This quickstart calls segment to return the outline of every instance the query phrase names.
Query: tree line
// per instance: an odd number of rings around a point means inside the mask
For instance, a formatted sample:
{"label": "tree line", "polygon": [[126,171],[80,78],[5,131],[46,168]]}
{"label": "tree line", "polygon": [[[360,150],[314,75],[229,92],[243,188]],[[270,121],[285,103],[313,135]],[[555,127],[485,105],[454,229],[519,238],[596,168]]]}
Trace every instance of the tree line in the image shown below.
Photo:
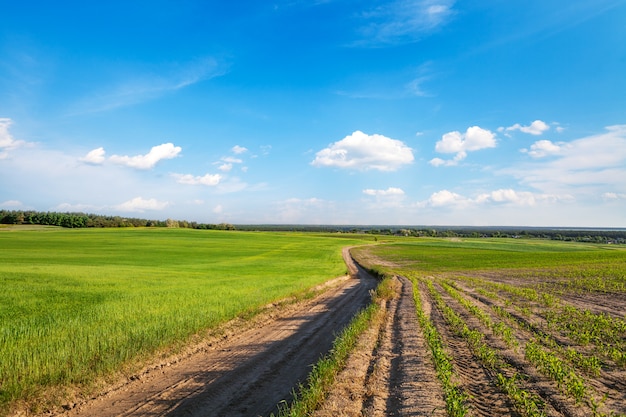
{"label": "tree line", "polygon": [[393,235],[419,237],[513,238],[526,239],[532,238],[610,244],[626,244],[626,229],[560,228],[534,227],[521,228],[511,227],[486,227],[400,226],[307,225],[233,225],[229,223],[209,224],[192,221],[167,219],[163,220],[156,220],[94,214],[27,211],[19,210],[0,210],[0,224],[28,224],[58,226],[68,228],[108,228],[131,227],[160,227],[223,230],[316,232],[335,233],[363,233],[377,235]]}
{"label": "tree line", "polygon": [[235,230],[234,226],[228,223],[210,224],[169,219],[163,220],[157,220],[116,216],[70,212],[65,213],[57,212],[47,212],[12,210],[0,210],[0,224],[5,224],[18,225],[23,224],[57,226],[67,228],[109,228],[132,227],[169,227],[201,229],[230,230]]}

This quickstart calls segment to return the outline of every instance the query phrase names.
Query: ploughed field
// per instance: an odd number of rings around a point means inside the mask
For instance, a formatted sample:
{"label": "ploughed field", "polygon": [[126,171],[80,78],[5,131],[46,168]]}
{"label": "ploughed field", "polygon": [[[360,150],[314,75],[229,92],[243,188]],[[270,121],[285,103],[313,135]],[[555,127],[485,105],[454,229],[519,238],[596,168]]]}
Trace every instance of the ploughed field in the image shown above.
{"label": "ploughed field", "polygon": [[491,416],[495,415],[530,416],[607,416],[626,415],[626,253],[625,248],[532,240],[496,239],[415,239],[389,244],[354,248],[351,253],[360,264],[387,276],[393,276],[398,295],[384,306],[387,313],[382,321],[373,323],[368,343],[366,335],[329,396],[317,415],[388,415]]}

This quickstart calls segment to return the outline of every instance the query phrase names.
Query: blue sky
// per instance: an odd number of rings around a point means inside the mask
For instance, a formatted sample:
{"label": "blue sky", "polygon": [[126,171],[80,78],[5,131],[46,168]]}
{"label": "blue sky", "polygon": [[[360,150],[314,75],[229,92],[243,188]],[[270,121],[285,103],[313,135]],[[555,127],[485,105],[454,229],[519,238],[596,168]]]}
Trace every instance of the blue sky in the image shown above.
{"label": "blue sky", "polygon": [[43,1],[3,2],[0,30],[0,208],[87,212],[156,219],[176,218],[203,222],[337,224],[482,225],[626,227],[626,0],[576,1],[331,0],[307,1],[112,1],[103,2]]}

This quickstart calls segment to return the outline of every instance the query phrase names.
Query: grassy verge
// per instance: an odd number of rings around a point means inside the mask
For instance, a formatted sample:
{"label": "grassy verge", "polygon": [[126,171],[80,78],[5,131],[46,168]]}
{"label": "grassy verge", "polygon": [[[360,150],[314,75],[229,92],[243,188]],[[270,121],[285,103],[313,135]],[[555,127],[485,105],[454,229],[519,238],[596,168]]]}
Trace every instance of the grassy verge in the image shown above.
{"label": "grassy verge", "polygon": [[324,401],[338,374],[344,367],[349,356],[354,349],[360,337],[370,326],[374,318],[380,310],[380,299],[390,299],[394,295],[390,278],[385,278],[380,283],[374,295],[372,303],[366,308],[358,313],[334,341],[332,350],[315,364],[305,384],[300,386],[291,405],[282,409],[279,414],[280,417],[299,417],[310,416]]}

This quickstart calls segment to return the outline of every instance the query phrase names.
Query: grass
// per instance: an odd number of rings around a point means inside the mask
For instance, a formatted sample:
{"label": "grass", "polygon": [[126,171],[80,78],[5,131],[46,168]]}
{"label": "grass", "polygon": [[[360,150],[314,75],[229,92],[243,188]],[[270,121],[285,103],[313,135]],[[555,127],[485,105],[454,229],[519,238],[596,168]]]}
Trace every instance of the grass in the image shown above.
{"label": "grass", "polygon": [[57,229],[13,230],[0,231],[0,383],[0,412],[19,400],[40,404],[38,398],[51,388],[71,385],[88,387],[100,378],[109,375],[162,349],[180,346],[193,335],[237,316],[252,314],[264,305],[288,297],[301,296],[315,285],[347,272],[341,256],[341,247],[364,243],[366,237],[353,235],[206,231],[183,229],[115,229],[77,230]]}
{"label": "grass", "polygon": [[521,271],[549,268],[560,272],[567,271],[570,279],[578,272],[581,277],[599,272],[603,275],[617,276],[626,281],[626,250],[612,245],[603,246],[554,241],[536,241],[508,239],[475,239],[451,240],[427,238],[421,238],[404,242],[378,246],[374,249],[362,248],[355,252],[369,252],[390,262],[397,262],[399,266],[396,270],[406,267],[409,271],[417,269],[423,272],[438,272],[466,270],[513,269]]}
{"label": "grass", "polygon": [[344,368],[349,356],[354,349],[361,335],[368,329],[372,322],[380,311],[380,300],[393,298],[391,279],[386,277],[378,286],[371,304],[366,308],[360,311],[340,333],[334,341],[332,350],[317,362],[309,374],[305,385],[301,385],[299,391],[294,394],[294,399],[290,405],[281,409],[278,417],[303,417],[312,415],[325,399],[339,372]]}

